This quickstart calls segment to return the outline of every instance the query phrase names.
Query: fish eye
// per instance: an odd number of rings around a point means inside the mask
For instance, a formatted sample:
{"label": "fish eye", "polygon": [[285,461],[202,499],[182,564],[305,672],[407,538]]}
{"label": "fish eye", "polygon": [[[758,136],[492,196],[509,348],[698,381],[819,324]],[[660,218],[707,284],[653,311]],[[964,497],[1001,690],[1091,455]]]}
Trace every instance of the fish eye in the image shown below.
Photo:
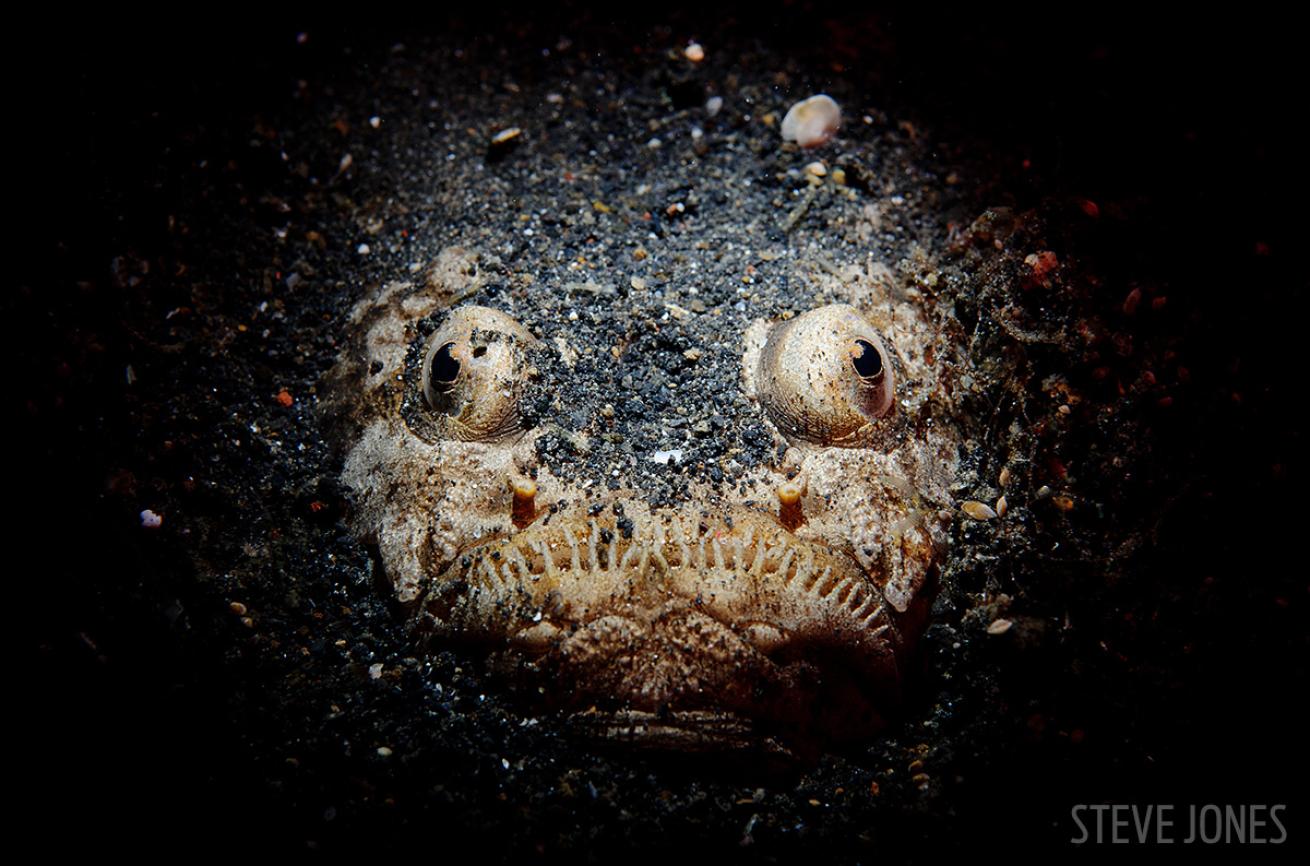
{"label": "fish eye", "polygon": [[459,361],[454,358],[451,353],[454,343],[445,343],[432,356],[429,368],[429,377],[431,382],[447,387],[453,385],[459,374],[461,366]]}
{"label": "fish eye", "polygon": [[538,341],[512,317],[497,310],[478,306],[467,306],[454,309],[429,340],[421,370],[422,392],[438,434],[444,438],[468,441],[485,441],[505,438],[522,431],[520,405],[528,365],[525,354]]}
{"label": "fish eye", "polygon": [[835,447],[868,447],[876,437],[878,422],[894,408],[894,376],[881,335],[855,308],[843,303],[818,308],[773,326],[764,343],[754,377],[757,396],[771,421],[788,438]]}
{"label": "fish eye", "polygon": [[883,371],[884,367],[881,354],[872,344],[865,340],[857,339],[854,344],[855,348],[852,353],[852,360],[855,370],[862,378],[869,379],[875,378]]}

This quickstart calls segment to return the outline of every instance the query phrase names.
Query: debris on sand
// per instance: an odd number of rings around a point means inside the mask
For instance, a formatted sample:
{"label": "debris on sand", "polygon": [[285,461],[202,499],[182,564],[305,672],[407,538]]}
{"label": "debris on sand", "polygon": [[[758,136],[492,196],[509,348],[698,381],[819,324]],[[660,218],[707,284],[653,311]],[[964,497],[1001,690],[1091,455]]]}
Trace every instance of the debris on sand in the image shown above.
{"label": "debris on sand", "polygon": [[839,106],[832,98],[825,94],[818,94],[792,105],[782,120],[781,133],[784,141],[793,141],[803,147],[815,147],[823,145],[833,138],[840,125],[841,113]]}

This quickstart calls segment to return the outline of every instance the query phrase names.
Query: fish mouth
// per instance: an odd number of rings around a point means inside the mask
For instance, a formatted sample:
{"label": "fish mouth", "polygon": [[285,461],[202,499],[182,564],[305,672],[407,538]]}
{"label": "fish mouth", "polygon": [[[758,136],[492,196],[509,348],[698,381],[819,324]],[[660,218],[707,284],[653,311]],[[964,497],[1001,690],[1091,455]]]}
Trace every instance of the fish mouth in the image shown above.
{"label": "fish mouth", "polygon": [[[430,584],[417,610],[420,632],[439,642],[480,644],[539,685],[533,690],[552,706],[620,721],[595,726],[598,731],[627,731],[627,738],[687,743],[687,736],[666,734],[699,729],[703,740],[733,741],[717,734],[741,720],[770,730],[817,731],[826,739],[854,738],[882,727],[885,712],[899,701],[902,666],[928,611],[923,603],[899,613],[884,597],[887,575],[866,571],[848,551],[791,533],[771,513],[740,507],[723,513],[629,510],[629,515],[570,513],[552,515],[512,534],[467,547]],[[621,720],[635,718],[648,720],[635,726]]]}

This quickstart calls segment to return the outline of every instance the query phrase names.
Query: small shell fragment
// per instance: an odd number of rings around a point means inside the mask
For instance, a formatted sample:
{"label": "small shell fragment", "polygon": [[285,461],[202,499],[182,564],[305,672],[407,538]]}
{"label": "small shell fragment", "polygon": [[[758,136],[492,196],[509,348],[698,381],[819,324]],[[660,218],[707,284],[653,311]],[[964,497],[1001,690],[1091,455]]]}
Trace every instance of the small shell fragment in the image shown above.
{"label": "small shell fragment", "polygon": [[523,131],[517,127],[509,127],[497,133],[491,140],[491,144],[494,146],[502,145],[518,137]]}
{"label": "small shell fragment", "polygon": [[815,147],[824,144],[833,138],[840,125],[841,119],[841,110],[833,99],[825,94],[819,94],[792,105],[784,117],[781,127],[781,133],[784,141],[794,141],[802,147]]}
{"label": "small shell fragment", "polygon": [[1013,625],[1012,621],[1002,618],[998,618],[989,624],[986,631],[990,635],[1002,635],[1009,631]]}
{"label": "small shell fragment", "polygon": [[996,501],[995,510],[998,517],[1004,517],[1008,510],[1008,502],[1005,496],[1003,495]]}
{"label": "small shell fragment", "polygon": [[1011,473],[1008,467],[1003,467],[999,473],[998,482],[999,486],[1003,488],[1007,487],[1011,479]]}
{"label": "small shell fragment", "polygon": [[998,517],[997,512],[988,505],[982,502],[970,500],[961,504],[961,509],[967,515],[973,519],[978,520],[989,520]]}

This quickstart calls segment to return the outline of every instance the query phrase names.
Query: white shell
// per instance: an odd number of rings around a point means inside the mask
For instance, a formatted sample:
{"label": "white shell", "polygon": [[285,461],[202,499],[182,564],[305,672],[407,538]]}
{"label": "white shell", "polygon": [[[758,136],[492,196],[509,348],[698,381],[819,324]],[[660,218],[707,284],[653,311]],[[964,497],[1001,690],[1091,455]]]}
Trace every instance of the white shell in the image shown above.
{"label": "white shell", "polygon": [[781,133],[784,141],[794,141],[802,147],[816,147],[828,142],[834,136],[840,125],[841,113],[839,106],[832,98],[825,94],[818,94],[792,105],[784,117],[781,127]]}

